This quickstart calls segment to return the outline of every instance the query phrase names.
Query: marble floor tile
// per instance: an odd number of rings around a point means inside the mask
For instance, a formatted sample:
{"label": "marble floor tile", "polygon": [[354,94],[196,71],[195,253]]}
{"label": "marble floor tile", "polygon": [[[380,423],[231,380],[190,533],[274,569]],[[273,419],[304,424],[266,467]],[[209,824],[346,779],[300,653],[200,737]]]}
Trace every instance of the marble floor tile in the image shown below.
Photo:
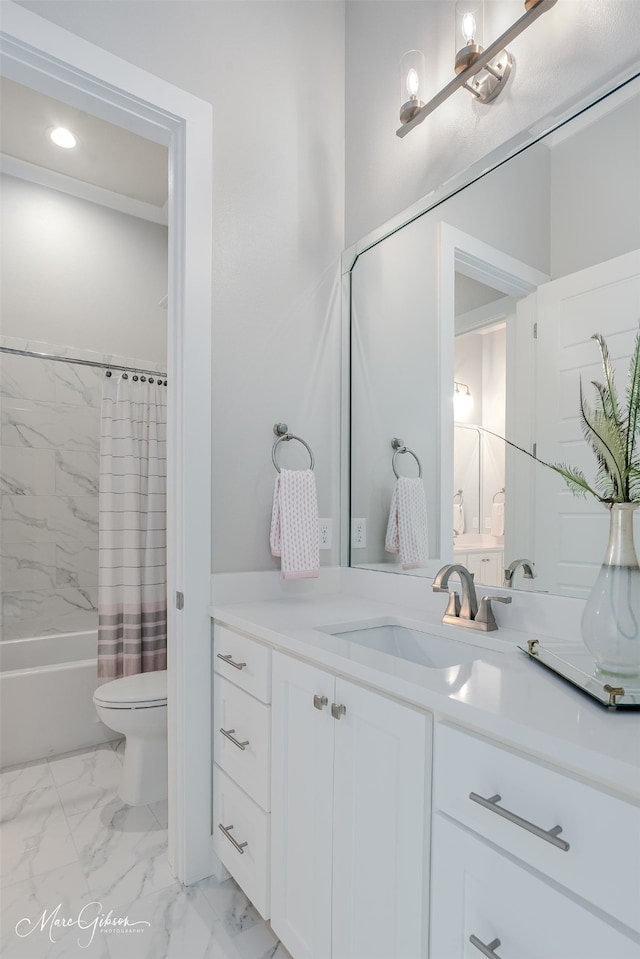
{"label": "marble floor tile", "polygon": [[166,829],[168,826],[168,800],[163,800],[150,804],[150,807],[161,827]]}
{"label": "marble floor tile", "polygon": [[67,821],[55,787],[49,786],[26,793],[5,797],[1,803],[0,826],[0,841],[2,854],[0,858],[0,878],[3,885],[24,880],[78,860],[78,854],[72,839]]}
{"label": "marble floor tile", "polygon": [[50,770],[66,815],[70,816],[103,806],[115,799],[122,771],[121,757],[106,743],[100,746],[76,751],[56,758],[49,761]]}
{"label": "marble floor tile", "polygon": [[148,806],[128,806],[119,800],[114,800],[104,806],[69,818],[69,824],[81,865],[93,894],[111,908],[123,903],[130,902],[170,885],[175,881],[167,859],[167,831],[162,829]]}
{"label": "marble floor tile", "polygon": [[40,760],[12,767],[7,767],[0,771],[0,797],[22,794],[46,786],[52,786],[53,782],[47,760]]}
{"label": "marble floor tile", "polygon": [[124,755],[126,738],[122,738],[118,740],[113,740],[110,745],[123,759]]}
{"label": "marble floor tile", "polygon": [[211,957],[229,959],[284,959],[286,953],[282,948],[275,934],[267,922],[262,921],[236,935],[232,936],[223,922],[216,922],[213,930],[214,934],[215,947],[220,952],[213,952]]}
{"label": "marble floor tile", "polygon": [[142,922],[150,924],[133,927],[142,931],[106,935],[112,959],[227,959],[226,940],[208,905],[196,888],[183,886],[174,881],[171,885],[160,891],[119,908],[116,913],[127,915],[130,922]]}
{"label": "marble floor tile", "polygon": [[195,885],[201,892],[230,937],[234,937],[251,928],[264,922],[244,893],[232,878],[219,883],[215,878],[211,877]]}
{"label": "marble floor tile", "polygon": [[[86,956],[90,959],[109,959],[107,944],[101,936],[95,935],[91,943],[91,929],[79,928],[78,922],[89,924],[100,914],[97,906],[91,906],[92,898],[85,877],[78,863],[72,863],[36,877],[3,888],[0,912],[1,925],[0,950],[4,959],[57,959]],[[62,920],[75,922],[65,927],[61,925]]]}

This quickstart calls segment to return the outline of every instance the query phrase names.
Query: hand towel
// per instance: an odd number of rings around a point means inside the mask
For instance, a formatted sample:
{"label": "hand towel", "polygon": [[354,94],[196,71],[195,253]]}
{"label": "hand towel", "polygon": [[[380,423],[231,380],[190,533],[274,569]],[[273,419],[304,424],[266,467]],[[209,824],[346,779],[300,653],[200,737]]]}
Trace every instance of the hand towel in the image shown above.
{"label": "hand towel", "polygon": [[400,476],[397,481],[393,491],[385,542],[385,551],[399,553],[403,570],[422,568],[427,565],[428,551],[426,499],[422,480],[418,478],[409,478]]}
{"label": "hand towel", "polygon": [[453,527],[454,535],[462,535],[465,531],[465,525],[464,508],[462,504],[457,504],[453,503]]}
{"label": "hand towel", "polygon": [[316,578],[319,574],[319,522],[315,478],[312,470],[281,470],[276,476],[270,534],[271,554],[281,558],[281,571],[283,579]]}
{"label": "hand towel", "polygon": [[505,504],[502,502],[497,502],[492,505],[491,526],[491,535],[498,537],[504,535],[504,510]]}

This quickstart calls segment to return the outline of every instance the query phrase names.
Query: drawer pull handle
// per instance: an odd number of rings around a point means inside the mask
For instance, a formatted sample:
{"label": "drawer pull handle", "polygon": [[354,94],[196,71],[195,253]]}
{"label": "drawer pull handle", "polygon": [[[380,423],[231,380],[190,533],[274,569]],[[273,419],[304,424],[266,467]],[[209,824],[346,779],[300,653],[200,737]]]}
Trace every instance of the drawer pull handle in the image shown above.
{"label": "drawer pull handle", "polygon": [[317,710],[321,710],[328,704],[328,700],[327,696],[315,694],[313,698],[313,705]]}
{"label": "drawer pull handle", "polygon": [[224,736],[237,747],[244,752],[245,747],[249,745],[249,741],[240,742],[231,734],[235,733],[235,729],[226,730],[220,727],[220,732]]}
{"label": "drawer pull handle", "polygon": [[332,703],[331,708],[331,714],[334,719],[338,720],[346,714],[346,706],[342,704]]}
{"label": "drawer pull handle", "polygon": [[217,657],[224,661],[238,670],[242,670],[247,664],[246,662],[238,663],[234,661],[231,654],[225,654],[225,655],[218,653]]}
{"label": "drawer pull handle", "polygon": [[484,944],[478,937],[473,934],[471,934],[469,938],[470,943],[476,947],[483,955],[489,959],[500,959],[495,951],[501,944],[501,941],[497,938],[493,939],[490,943]]}
{"label": "drawer pull handle", "polygon": [[545,830],[514,813],[497,805],[501,798],[499,793],[487,799],[472,791],[469,795],[470,799],[538,837],[550,843],[563,851],[568,851],[570,847],[569,843],[557,837],[562,830],[562,826],[556,825],[549,830]]}
{"label": "drawer pull handle", "polygon": [[219,823],[218,826],[219,828],[231,843],[240,854],[244,854],[244,848],[248,846],[248,842],[238,843],[235,838],[230,835],[230,831],[234,828],[233,825],[226,827]]}

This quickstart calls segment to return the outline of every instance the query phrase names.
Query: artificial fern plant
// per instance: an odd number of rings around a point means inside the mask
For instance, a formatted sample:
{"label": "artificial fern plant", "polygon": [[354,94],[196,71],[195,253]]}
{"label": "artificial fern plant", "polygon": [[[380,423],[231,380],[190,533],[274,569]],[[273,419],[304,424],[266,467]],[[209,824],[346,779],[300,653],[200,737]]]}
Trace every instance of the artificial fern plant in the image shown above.
{"label": "artificial fern plant", "polygon": [[[626,404],[622,407],[616,388],[614,374],[605,340],[599,333],[593,335],[600,348],[604,377],[604,383],[592,381],[596,392],[594,405],[588,405],[580,380],[580,419],[584,436],[594,453],[598,466],[597,475],[592,486],[582,471],[563,463],[551,463],[535,458],[541,463],[561,475],[572,493],[579,496],[590,494],[605,504],[624,503],[640,503],[640,334],[639,330],[630,363],[626,393]],[[532,454],[506,439],[509,445],[531,456]]]}

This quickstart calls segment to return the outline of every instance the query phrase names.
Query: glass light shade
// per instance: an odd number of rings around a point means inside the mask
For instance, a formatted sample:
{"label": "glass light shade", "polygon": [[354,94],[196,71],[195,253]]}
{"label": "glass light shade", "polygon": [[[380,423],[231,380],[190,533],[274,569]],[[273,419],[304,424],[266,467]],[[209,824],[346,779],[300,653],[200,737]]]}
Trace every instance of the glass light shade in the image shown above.
{"label": "glass light shade", "polygon": [[400,65],[400,95],[401,99],[400,118],[402,123],[408,123],[424,105],[423,97],[425,81],[424,82],[425,70],[424,55],[418,50],[411,50],[403,55]]}
{"label": "glass light shade", "polygon": [[455,72],[458,73],[470,66],[483,50],[483,29],[484,21],[482,0],[459,0],[456,4],[455,55]]}
{"label": "glass light shade", "polygon": [[77,139],[71,131],[62,127],[57,127],[49,131],[49,136],[53,143],[58,146],[65,149],[73,149],[77,144]]}

